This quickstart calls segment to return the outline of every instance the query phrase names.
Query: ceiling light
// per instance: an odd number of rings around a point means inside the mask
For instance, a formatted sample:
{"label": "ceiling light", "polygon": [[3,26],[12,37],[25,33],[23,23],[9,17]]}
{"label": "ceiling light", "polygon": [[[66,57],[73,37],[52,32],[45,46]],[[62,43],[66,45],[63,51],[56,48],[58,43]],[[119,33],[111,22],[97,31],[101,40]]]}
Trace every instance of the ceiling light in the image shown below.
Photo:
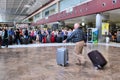
{"label": "ceiling light", "polygon": [[82,22],[82,26],[85,26],[85,24],[86,23]]}
{"label": "ceiling light", "polygon": [[31,7],[31,5],[26,5],[23,7],[27,8]]}

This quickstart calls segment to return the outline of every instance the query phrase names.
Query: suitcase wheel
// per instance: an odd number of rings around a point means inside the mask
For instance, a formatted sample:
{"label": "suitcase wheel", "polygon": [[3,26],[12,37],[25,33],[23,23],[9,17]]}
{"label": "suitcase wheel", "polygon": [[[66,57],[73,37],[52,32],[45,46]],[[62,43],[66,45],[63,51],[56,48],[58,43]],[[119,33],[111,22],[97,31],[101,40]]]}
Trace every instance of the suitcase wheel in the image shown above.
{"label": "suitcase wheel", "polygon": [[99,64],[98,67],[99,69],[103,69],[102,68]]}
{"label": "suitcase wheel", "polygon": [[98,70],[100,68],[96,67],[95,66],[95,70]]}
{"label": "suitcase wheel", "polygon": [[99,65],[95,66],[95,68],[96,70],[101,69],[103,68]]}
{"label": "suitcase wheel", "polygon": [[65,67],[65,65],[59,64],[61,66]]}

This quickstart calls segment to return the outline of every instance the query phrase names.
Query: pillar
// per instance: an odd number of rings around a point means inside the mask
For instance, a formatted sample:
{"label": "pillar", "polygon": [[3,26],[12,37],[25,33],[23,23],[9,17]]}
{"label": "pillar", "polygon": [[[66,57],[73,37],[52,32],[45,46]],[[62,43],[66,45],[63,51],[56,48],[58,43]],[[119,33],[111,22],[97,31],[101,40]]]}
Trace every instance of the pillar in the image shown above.
{"label": "pillar", "polygon": [[98,42],[102,42],[102,15],[101,14],[97,14],[96,17],[96,28],[97,28],[99,33],[98,34]]}
{"label": "pillar", "polygon": [[16,29],[16,21],[13,22],[14,26],[14,29]]}
{"label": "pillar", "polygon": [[55,4],[57,5],[56,9],[56,13],[59,13],[60,11],[60,6],[59,1]]}

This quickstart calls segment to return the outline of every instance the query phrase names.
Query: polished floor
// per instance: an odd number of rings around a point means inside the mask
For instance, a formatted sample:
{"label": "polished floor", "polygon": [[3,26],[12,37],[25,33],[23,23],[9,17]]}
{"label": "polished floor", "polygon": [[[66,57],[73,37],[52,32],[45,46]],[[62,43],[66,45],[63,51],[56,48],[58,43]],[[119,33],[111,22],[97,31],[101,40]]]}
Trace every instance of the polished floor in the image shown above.
{"label": "polished floor", "polygon": [[[0,80],[120,80],[120,48],[118,47],[113,46],[97,45],[90,44],[84,48],[83,52],[86,60],[86,65],[81,66],[75,65],[75,61],[72,53],[74,45],[67,45],[67,47],[69,50],[69,66],[65,67],[58,66],[56,63],[56,48],[60,47],[61,45],[54,46],[57,44],[53,44],[55,45],[49,46],[45,45],[41,47],[28,47],[30,48],[24,47],[10,48],[4,49],[0,49]],[[91,51],[92,50],[96,50],[96,49],[100,51],[104,56],[107,59],[108,63],[104,69],[105,70],[95,70],[90,61],[88,57],[87,58],[87,53]]]}

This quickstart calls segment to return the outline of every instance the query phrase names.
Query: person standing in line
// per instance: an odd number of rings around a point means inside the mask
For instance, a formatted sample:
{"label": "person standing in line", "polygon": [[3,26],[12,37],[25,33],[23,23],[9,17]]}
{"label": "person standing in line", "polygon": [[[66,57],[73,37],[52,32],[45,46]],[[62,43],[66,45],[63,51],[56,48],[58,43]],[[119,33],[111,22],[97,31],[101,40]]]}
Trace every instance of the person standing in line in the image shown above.
{"label": "person standing in line", "polygon": [[31,30],[30,37],[31,35],[32,40],[34,40],[34,30]]}
{"label": "person standing in line", "polygon": [[24,38],[28,39],[28,32],[27,27],[24,32]]}
{"label": "person standing in line", "polygon": [[69,37],[72,33],[72,29],[69,29],[68,31],[68,35]]}
{"label": "person standing in line", "polygon": [[2,41],[2,29],[0,27],[0,47],[1,49]]}
{"label": "person standing in line", "polygon": [[42,39],[42,43],[46,43],[48,41],[46,40],[47,34],[45,30],[44,30],[42,35],[43,35]]}
{"label": "person standing in line", "polygon": [[51,43],[53,43],[55,42],[55,34],[53,33],[51,33],[51,39],[50,37]]}
{"label": "person standing in line", "polygon": [[15,42],[18,44],[20,44],[20,32],[18,28],[15,33]]}
{"label": "person standing in line", "polygon": [[8,31],[9,35],[9,45],[12,45],[14,40],[14,32],[12,28]]}
{"label": "person standing in line", "polygon": [[34,41],[36,41],[37,31],[35,28],[34,33]]}
{"label": "person standing in line", "polygon": [[42,43],[42,37],[43,39],[42,31],[43,30],[39,29],[39,34],[38,32],[39,36],[39,42]]}
{"label": "person standing in line", "polygon": [[3,46],[9,47],[8,46],[8,33],[7,29],[3,29],[3,34],[2,32],[3,40]]}
{"label": "person standing in line", "polygon": [[64,33],[64,40],[66,40],[68,35],[68,32],[66,30]]}
{"label": "person standing in line", "polygon": [[84,48],[86,38],[84,32],[82,31],[82,27],[78,24],[80,23],[75,23],[74,26],[74,31],[70,34],[72,35],[68,36],[68,38],[62,42],[64,43],[68,42],[72,40],[73,42],[74,44],[75,42],[74,54],[75,58],[77,61],[76,65],[80,65],[85,63],[85,60],[83,54],[82,56],[83,46]]}
{"label": "person standing in line", "polygon": [[24,32],[24,44],[29,44],[29,39],[28,41],[29,36],[27,28],[26,28]]}
{"label": "person standing in line", "polygon": [[65,30],[63,28],[61,31],[62,41],[65,40],[64,37]]}
{"label": "person standing in line", "polygon": [[59,30],[57,35],[56,38],[56,42],[58,43],[62,43],[63,40],[62,39],[61,30]]}

